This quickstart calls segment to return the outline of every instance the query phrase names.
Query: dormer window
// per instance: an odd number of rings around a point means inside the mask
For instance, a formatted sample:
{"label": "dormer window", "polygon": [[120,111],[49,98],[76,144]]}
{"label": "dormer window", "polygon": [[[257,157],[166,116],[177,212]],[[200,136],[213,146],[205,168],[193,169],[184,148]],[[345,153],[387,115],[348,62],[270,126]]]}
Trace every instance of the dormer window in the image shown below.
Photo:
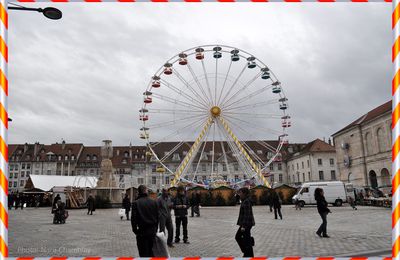
{"label": "dormer window", "polygon": [[129,157],[129,154],[126,150],[124,153],[124,157],[127,158]]}
{"label": "dormer window", "polygon": [[93,161],[97,161],[97,156],[95,155],[93,155],[92,158]]}
{"label": "dormer window", "polygon": [[181,160],[180,159],[179,153],[174,153],[173,156],[172,160],[177,161]]}
{"label": "dormer window", "polygon": [[60,161],[62,160],[62,156],[60,154],[58,157],[59,162]]}
{"label": "dormer window", "polygon": [[90,155],[87,155],[86,157],[86,161],[87,159],[88,161],[91,159]]}
{"label": "dormer window", "polygon": [[75,160],[75,156],[73,155],[71,155],[71,160],[74,161]]}
{"label": "dormer window", "polygon": [[65,155],[65,161],[69,160],[68,159],[68,155]]}
{"label": "dormer window", "polygon": [[122,162],[122,164],[127,164],[127,160],[125,159],[123,159]]}

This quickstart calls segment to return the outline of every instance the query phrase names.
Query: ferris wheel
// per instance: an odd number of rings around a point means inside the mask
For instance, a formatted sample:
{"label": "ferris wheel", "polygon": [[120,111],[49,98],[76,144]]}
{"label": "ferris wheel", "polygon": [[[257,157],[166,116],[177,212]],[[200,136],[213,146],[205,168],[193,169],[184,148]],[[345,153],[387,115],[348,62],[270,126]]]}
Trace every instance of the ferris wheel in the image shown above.
{"label": "ferris wheel", "polygon": [[[270,187],[267,177],[269,165],[280,156],[280,150],[287,141],[286,129],[292,125],[288,113],[288,100],[285,95],[280,82],[267,65],[251,54],[238,48],[221,45],[205,45],[183,51],[171,58],[155,72],[143,94],[143,104],[139,112],[139,118],[142,123],[140,137],[146,140],[149,154],[158,165],[157,169],[171,177],[170,185],[175,186],[181,182],[197,185],[211,186],[218,182],[225,182],[234,187],[252,179],[258,184]],[[235,178],[226,178],[234,174]]]}

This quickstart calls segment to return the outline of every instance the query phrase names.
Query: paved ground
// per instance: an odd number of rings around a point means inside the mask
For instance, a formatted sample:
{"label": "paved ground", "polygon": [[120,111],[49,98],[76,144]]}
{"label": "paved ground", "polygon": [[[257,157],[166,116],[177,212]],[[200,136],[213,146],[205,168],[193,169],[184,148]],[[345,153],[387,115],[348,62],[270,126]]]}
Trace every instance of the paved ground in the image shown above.
{"label": "paved ground", "polygon": [[[350,207],[330,208],[334,212],[328,216],[328,232],[331,238],[319,238],[314,234],[321,221],[315,207],[307,207],[300,211],[296,211],[292,206],[283,206],[283,220],[275,220],[267,207],[258,206],[254,208],[256,224],[252,231],[256,241],[255,254],[259,256],[361,256],[389,256],[391,245],[391,214],[389,209],[368,207],[361,207],[355,212]],[[82,256],[138,256],[135,239],[128,221],[119,219],[117,215],[119,209],[96,210],[95,215],[87,216],[85,210],[69,210],[70,216],[66,225],[53,225],[49,209],[28,209],[10,211],[9,224],[9,250],[10,256],[48,256],[53,255]],[[236,223],[239,207],[220,207],[218,208],[201,208],[201,218],[189,218],[189,239],[192,244],[177,244],[175,248],[169,251],[172,257],[185,256],[242,256],[234,238],[237,228]]]}

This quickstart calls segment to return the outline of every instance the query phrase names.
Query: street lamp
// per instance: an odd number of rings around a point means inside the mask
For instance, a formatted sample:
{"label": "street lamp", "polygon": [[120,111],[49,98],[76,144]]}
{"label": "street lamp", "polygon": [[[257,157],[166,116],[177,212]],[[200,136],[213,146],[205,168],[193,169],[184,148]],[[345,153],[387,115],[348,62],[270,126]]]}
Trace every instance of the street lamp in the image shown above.
{"label": "street lamp", "polygon": [[41,8],[29,8],[21,6],[9,6],[8,9],[13,10],[32,11],[36,11],[42,13],[46,18],[54,20],[58,20],[62,18],[62,12],[58,9],[51,7],[47,7],[43,9]]}

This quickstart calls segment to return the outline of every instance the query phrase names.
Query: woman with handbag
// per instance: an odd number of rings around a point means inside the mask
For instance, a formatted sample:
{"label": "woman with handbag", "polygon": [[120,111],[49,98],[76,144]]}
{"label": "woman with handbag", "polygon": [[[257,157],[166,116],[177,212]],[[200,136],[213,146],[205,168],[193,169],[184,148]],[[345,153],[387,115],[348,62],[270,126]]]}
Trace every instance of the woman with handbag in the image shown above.
{"label": "woman with handbag", "polygon": [[320,215],[322,219],[322,223],[316,233],[319,237],[323,237],[328,238],[330,237],[327,235],[327,217],[328,213],[331,213],[330,209],[327,207],[328,203],[326,201],[324,196],[324,192],[322,188],[316,188],[314,194],[315,199],[317,202],[317,206],[318,212]]}

